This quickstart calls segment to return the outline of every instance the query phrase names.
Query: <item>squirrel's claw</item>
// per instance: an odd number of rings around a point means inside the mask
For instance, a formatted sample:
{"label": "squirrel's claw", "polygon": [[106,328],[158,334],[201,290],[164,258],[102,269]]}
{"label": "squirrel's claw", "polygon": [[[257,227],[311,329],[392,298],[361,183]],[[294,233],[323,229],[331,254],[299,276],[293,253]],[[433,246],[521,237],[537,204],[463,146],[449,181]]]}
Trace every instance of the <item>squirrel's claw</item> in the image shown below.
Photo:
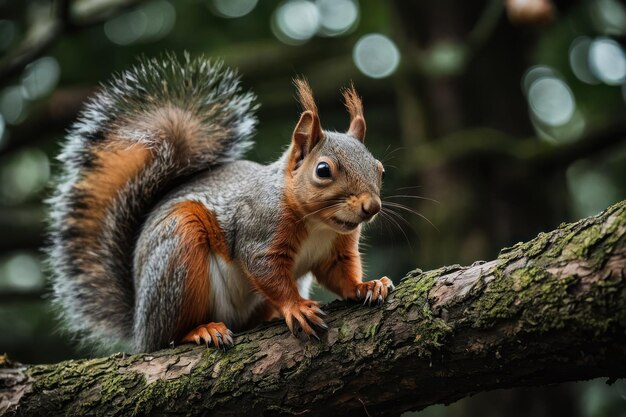
{"label": "squirrel's claw", "polygon": [[[314,337],[319,340],[319,337],[313,327],[318,327],[322,329],[327,329],[328,327],[324,321],[318,316],[326,314],[319,308],[319,303],[311,300],[301,300],[282,309],[282,314],[285,319],[286,324],[292,334],[297,335],[296,330],[300,330],[310,337]],[[295,320],[299,326],[297,329],[293,320]]]}
{"label": "squirrel's claw", "polygon": [[360,301],[362,298],[362,294],[366,294],[362,305],[372,305],[373,301],[377,305],[382,305],[390,292],[392,292],[395,288],[392,281],[386,277],[382,277],[381,279],[360,283],[356,285],[355,294],[355,299]]}
{"label": "squirrel's claw", "polygon": [[314,329],[311,329],[311,331],[310,336],[314,337],[318,341],[320,341],[320,337],[317,334]]}
{"label": "squirrel's claw", "polygon": [[183,343],[194,342],[199,345],[203,341],[207,347],[213,344],[216,348],[225,350],[227,346],[231,346],[234,345],[233,334],[222,322],[216,323],[212,322],[207,324],[198,326],[187,334],[182,340]]}
{"label": "squirrel's claw", "polygon": [[322,310],[318,307],[317,307],[314,309],[317,314],[323,316],[327,316],[327,313]]}
{"label": "squirrel's claw", "polygon": [[363,305],[368,304],[368,301],[371,306],[371,300],[373,291],[372,290],[368,290]]}

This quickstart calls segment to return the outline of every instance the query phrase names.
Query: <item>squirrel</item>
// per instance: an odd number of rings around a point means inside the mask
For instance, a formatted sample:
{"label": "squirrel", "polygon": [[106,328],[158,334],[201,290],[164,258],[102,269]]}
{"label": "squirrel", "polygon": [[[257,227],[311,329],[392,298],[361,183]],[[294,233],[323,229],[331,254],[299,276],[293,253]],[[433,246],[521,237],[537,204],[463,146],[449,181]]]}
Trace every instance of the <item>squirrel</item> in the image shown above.
{"label": "squirrel", "polygon": [[283,318],[291,332],[317,337],[316,330],[327,328],[318,302],[308,299],[313,276],[321,285],[345,299],[360,300],[364,304],[381,303],[395,286],[387,277],[363,283],[361,257],[358,247],[362,224],[371,221],[381,209],[380,191],[385,168],[364,146],[366,127],[362,103],[353,85],[342,91],[351,120],[346,133],[323,130],[311,89],[304,79],[294,80],[302,109],[288,148],[276,162],[264,165],[242,159],[256,126],[256,96],[242,90],[237,73],[219,61],[185,55],[182,60],[172,55],[149,59],[143,58],[132,68],[113,77],[86,104],[66,136],[59,158],[62,170],[49,203],[51,210],[48,254],[54,298],[69,329],[83,335],[85,340],[102,343],[127,342],[134,352],[153,351],[175,343],[199,343],[224,348],[233,344],[233,332],[248,329],[270,319]]}

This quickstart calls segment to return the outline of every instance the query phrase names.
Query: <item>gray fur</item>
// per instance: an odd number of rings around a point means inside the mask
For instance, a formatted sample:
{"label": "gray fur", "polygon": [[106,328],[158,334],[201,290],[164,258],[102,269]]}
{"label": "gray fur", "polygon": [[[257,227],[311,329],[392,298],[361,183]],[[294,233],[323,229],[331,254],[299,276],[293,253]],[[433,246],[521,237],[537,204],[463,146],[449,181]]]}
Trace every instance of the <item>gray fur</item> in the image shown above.
{"label": "gray fur", "polygon": [[358,140],[350,140],[350,137],[344,133],[325,131],[323,141],[319,143],[320,150],[320,154],[333,159],[341,168],[348,178],[347,183],[350,184],[353,193],[358,194],[359,192],[368,191],[378,195],[380,192],[380,181],[376,167],[378,162],[371,154],[364,144]]}
{"label": "gray fur", "polygon": [[[231,256],[238,267],[254,276],[271,276],[272,265],[262,256],[274,238],[281,215],[281,202],[283,197],[284,177],[289,149],[281,159],[269,165],[262,165],[248,161],[235,161],[201,173],[166,196],[150,215],[144,225],[138,241],[135,260],[136,270],[135,283],[138,293],[147,294],[135,307],[135,321],[134,348],[139,351],[153,350],[166,345],[173,340],[175,325],[180,311],[181,285],[171,285],[177,279],[162,271],[174,269],[182,255],[179,246],[168,244],[171,240],[171,220],[168,215],[176,204],[185,201],[196,201],[202,203],[210,212],[214,213],[226,237]],[[376,173],[376,161],[362,143],[343,134],[325,131],[325,139],[317,145],[322,155],[333,157],[344,170],[355,175],[350,180],[352,187],[370,189],[380,183]],[[233,302],[227,296],[215,301],[215,311],[208,321],[224,321],[228,327],[236,331],[248,320],[255,309],[244,311],[248,305],[228,305]],[[302,276],[295,276],[301,294],[306,297],[311,284],[311,276],[306,267]],[[238,277],[250,295],[248,303],[253,304],[263,301],[245,277]],[[241,313],[240,320],[223,320],[218,312],[228,307],[238,308]],[[353,189],[345,191],[349,194],[355,193]],[[220,277],[210,276],[212,281]],[[230,283],[231,292],[235,284]],[[154,334],[156,326],[160,331]]]}
{"label": "gray fur", "polygon": [[[129,341],[135,351],[150,351],[166,346],[174,339],[183,305],[186,272],[183,261],[187,249],[177,234],[176,217],[171,215],[175,204],[186,201],[200,202],[214,215],[225,234],[232,265],[225,266],[211,253],[209,279],[213,289],[208,321],[221,321],[234,330],[246,324],[264,300],[247,279],[247,275],[272,279],[274,266],[265,256],[275,236],[281,214],[290,149],[277,161],[267,166],[239,159],[248,148],[255,124],[253,94],[241,94],[237,78],[232,71],[203,59],[177,61],[173,56],[159,60],[144,60],[109,83],[90,101],[70,131],[59,158],[64,167],[55,194],[51,199],[49,266],[52,272],[55,300],[63,309],[68,326],[91,340],[105,343]],[[81,187],[81,180],[98,171],[97,151],[120,142],[130,147],[134,144],[149,147],[152,157],[135,175],[128,178],[107,204],[105,216],[94,225],[85,221],[100,201],[97,186]],[[346,175],[345,187],[337,191],[342,198],[364,192],[379,195],[381,185],[376,161],[362,143],[349,135],[324,131],[324,138],[317,146],[317,154],[332,158]],[[292,274],[303,297],[308,295],[312,266],[328,254],[336,232],[307,225],[308,239],[294,261]],[[160,119],[174,117],[184,121],[182,131],[176,123],[150,124],[156,113]],[[176,108],[174,115],[160,110]],[[198,125],[198,130],[183,129]]]}
{"label": "gray fur", "polygon": [[[178,278],[170,274],[180,262],[184,249],[172,243],[172,220],[168,215],[176,204],[185,201],[200,201],[216,218],[225,234],[230,254],[240,268],[248,270],[250,261],[267,248],[277,227],[283,184],[283,166],[281,162],[265,166],[253,162],[240,160],[219,166],[198,175],[163,198],[150,214],[143,227],[137,243],[135,259],[135,285],[137,292],[147,296],[139,297],[135,310],[134,349],[140,351],[152,350],[165,346],[173,340],[175,327],[180,311],[182,280],[173,285]],[[244,285],[249,293],[248,303],[251,308],[247,314],[253,314],[254,308],[263,300],[246,281]],[[229,303],[228,296],[216,301],[210,321],[223,321],[218,311],[225,308],[225,303]],[[245,322],[243,313],[241,320],[228,320],[227,325],[236,332]],[[232,306],[241,310],[246,310],[246,305]],[[221,278],[213,275],[212,280]]]}
{"label": "gray fur", "polygon": [[[143,59],[135,67],[116,76],[89,101],[68,134],[59,158],[62,169],[54,195],[49,200],[51,211],[48,263],[52,276],[55,302],[61,306],[65,320],[71,330],[80,332],[87,339],[107,343],[130,338],[133,332],[133,313],[135,303],[132,262],[135,239],[145,215],[166,190],[179,179],[239,158],[251,145],[250,139],[256,123],[254,94],[241,92],[237,75],[220,63],[200,58],[191,60],[187,54],[181,62],[169,54],[161,59]],[[95,152],[110,143],[110,136],[131,146],[135,143],[150,146],[154,159],[120,189],[113,201],[108,202],[105,217],[97,232],[76,222],[90,216],[93,200],[98,198],[98,189],[83,190],[78,186],[83,178],[98,169],[94,164]],[[176,133],[150,126],[142,126],[134,122],[166,106],[176,108],[199,123],[201,131],[195,142],[183,147],[173,141]]]}

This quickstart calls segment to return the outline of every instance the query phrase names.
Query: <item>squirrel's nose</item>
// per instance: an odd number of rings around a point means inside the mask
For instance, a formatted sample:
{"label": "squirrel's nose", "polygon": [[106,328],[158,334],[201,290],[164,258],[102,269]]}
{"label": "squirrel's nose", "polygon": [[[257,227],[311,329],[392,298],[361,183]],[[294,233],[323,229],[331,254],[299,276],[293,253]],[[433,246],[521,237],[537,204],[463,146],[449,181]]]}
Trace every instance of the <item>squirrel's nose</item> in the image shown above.
{"label": "squirrel's nose", "polygon": [[381,210],[381,202],[379,197],[373,197],[368,199],[362,203],[361,207],[362,213],[362,217],[366,219],[370,219],[375,215]]}

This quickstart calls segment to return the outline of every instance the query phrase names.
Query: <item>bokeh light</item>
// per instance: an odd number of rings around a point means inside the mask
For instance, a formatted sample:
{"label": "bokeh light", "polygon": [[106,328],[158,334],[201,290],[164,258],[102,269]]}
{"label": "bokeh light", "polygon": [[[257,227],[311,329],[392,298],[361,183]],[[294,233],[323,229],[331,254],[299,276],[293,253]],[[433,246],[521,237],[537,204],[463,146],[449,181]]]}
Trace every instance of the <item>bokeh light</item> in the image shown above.
{"label": "bokeh light", "polygon": [[578,37],[571,43],[569,53],[569,61],[572,71],[577,78],[583,82],[594,85],[600,83],[593,74],[589,66],[589,50],[592,42],[590,38],[586,37]]}
{"label": "bokeh light", "polygon": [[18,204],[22,203],[43,189],[46,185],[50,176],[50,170],[49,161],[47,155],[38,149],[27,149],[12,156],[8,162],[2,164],[0,171],[0,198],[7,204]]}
{"label": "bokeh light", "polygon": [[522,78],[522,85],[523,91],[527,94],[532,84],[540,79],[545,78],[553,78],[557,77],[555,71],[551,68],[547,66],[543,65],[537,65],[528,69],[524,74]]}
{"label": "bokeh light", "polygon": [[318,33],[325,36],[336,36],[347,32],[356,26],[359,16],[359,8],[357,2],[350,0],[317,0],[316,4],[320,15],[320,27]]}
{"label": "bokeh light", "polygon": [[58,62],[54,57],[43,57],[33,62],[27,66],[22,77],[22,84],[24,88],[24,94],[26,98],[33,100],[44,96],[50,93],[56,86],[59,80],[60,74],[60,67]]}
{"label": "bokeh light", "polygon": [[353,59],[358,69],[364,74],[373,78],[382,78],[391,75],[397,68],[400,62],[400,54],[398,49],[391,39],[381,34],[369,34],[362,37],[355,45],[353,51]]}
{"label": "bokeh light", "polygon": [[277,38],[287,44],[302,44],[315,35],[320,26],[320,14],[317,5],[309,1],[303,0],[290,0],[280,5],[275,11],[272,23],[272,30]]}
{"label": "bokeh light", "polygon": [[529,106],[533,119],[542,124],[549,127],[558,127],[570,122],[574,114],[576,107],[574,96],[568,85],[556,74],[552,68],[545,66],[535,66],[526,71],[522,80],[522,84],[528,100]]}
{"label": "bokeh light", "polygon": [[302,0],[288,0],[280,5],[275,11],[272,20],[272,31],[278,39],[287,44],[296,45],[303,44],[317,34],[329,37],[342,35],[355,28],[358,22],[360,12],[358,3],[354,0],[318,0],[314,1]]}
{"label": "bokeh light", "polygon": [[23,87],[19,86],[9,86],[0,93],[0,112],[7,124],[14,125],[18,124],[23,121],[26,117],[28,109],[28,104],[24,97]]}
{"label": "bokeh light", "polygon": [[171,3],[165,0],[156,0],[147,3],[129,12],[123,14],[107,21],[104,25],[104,31],[107,38],[116,44],[121,45],[128,45],[139,42],[151,42],[162,38],[170,32],[174,25],[176,17],[175,9]]}
{"label": "bokeh light", "polygon": [[41,288],[44,284],[41,263],[37,257],[29,253],[17,253],[6,260],[0,268],[0,274],[2,277],[2,282],[8,287],[20,289],[30,289]]}
{"label": "bokeh light", "polygon": [[227,18],[235,18],[242,17],[248,14],[256,7],[258,0],[212,0],[211,4],[214,11],[221,16]]}
{"label": "bokeh light", "polygon": [[574,113],[575,105],[573,94],[565,82],[557,78],[550,78],[546,77],[533,82],[528,92],[528,100],[532,111],[536,117],[548,126],[559,126],[568,122],[572,117]]}
{"label": "bokeh light", "polygon": [[622,48],[616,41],[608,38],[597,38],[591,44],[589,48],[589,62],[590,70],[596,78],[608,85],[620,85],[626,80],[626,57]]}

